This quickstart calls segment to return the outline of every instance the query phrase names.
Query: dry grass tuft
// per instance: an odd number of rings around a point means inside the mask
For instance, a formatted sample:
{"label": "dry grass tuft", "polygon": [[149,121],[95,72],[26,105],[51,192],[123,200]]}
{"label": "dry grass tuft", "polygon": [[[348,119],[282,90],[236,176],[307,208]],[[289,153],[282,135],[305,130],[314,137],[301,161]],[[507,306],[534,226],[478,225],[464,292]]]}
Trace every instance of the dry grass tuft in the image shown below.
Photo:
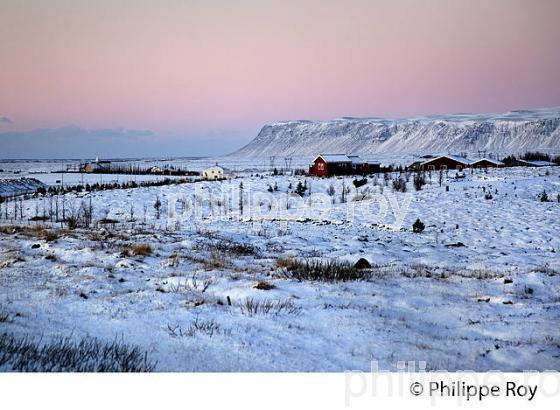
{"label": "dry grass tuft", "polygon": [[52,229],[48,229],[42,226],[38,225],[39,226],[34,226],[30,228],[29,233],[48,242],[51,242],[56,240],[59,239],[60,235],[60,231],[59,231]]}
{"label": "dry grass tuft", "polygon": [[288,258],[281,258],[277,259],[277,267],[282,268],[288,268],[294,265],[295,263],[295,259],[290,257]]}
{"label": "dry grass tuft", "polygon": [[3,234],[14,234],[20,231],[21,231],[21,227],[16,226],[12,225],[4,225],[0,226],[0,233]]}
{"label": "dry grass tuft", "polygon": [[168,332],[170,336],[175,337],[193,337],[198,334],[202,334],[211,337],[217,334],[227,334],[231,333],[227,330],[223,330],[220,326],[214,319],[210,320],[199,320],[198,315],[190,326],[185,329],[178,324],[171,326],[173,325],[168,324]]}
{"label": "dry grass tuft", "polygon": [[227,258],[222,253],[218,252],[212,252],[208,258],[203,260],[202,262],[206,270],[221,269],[222,269],[227,266]]}
{"label": "dry grass tuft", "polygon": [[151,255],[153,251],[151,246],[148,244],[134,244],[130,246],[130,253],[135,256],[147,256]]}
{"label": "dry grass tuft", "polygon": [[236,242],[225,238],[221,238],[223,239],[218,239],[207,242],[198,243],[194,245],[193,249],[213,252],[219,252],[225,255],[230,256],[251,256],[258,255],[259,251],[256,247],[248,243]]}
{"label": "dry grass tuft", "polygon": [[156,364],[148,359],[147,353],[132,345],[128,345],[119,340],[108,342],[92,338],[85,338],[77,340],[72,337],[59,337],[46,341],[41,338],[37,340],[28,336],[17,336],[3,332],[0,336],[0,366],[7,371],[26,372],[146,372],[154,370]]}
{"label": "dry grass tuft", "polygon": [[300,260],[290,258],[286,259],[279,259],[276,264],[281,270],[281,276],[288,278],[297,280],[333,282],[346,281],[367,280],[371,278],[373,272],[369,269],[358,269],[352,264],[346,261],[330,260],[325,261],[312,259]]}
{"label": "dry grass tuft", "polygon": [[264,290],[271,290],[275,288],[276,286],[265,281],[259,281],[253,286],[255,289]]}
{"label": "dry grass tuft", "polygon": [[242,314],[249,316],[272,314],[279,314],[283,313],[292,314],[300,314],[301,308],[295,306],[290,299],[278,300],[271,300],[267,299],[261,300],[256,300],[252,298],[246,298],[245,300],[238,304]]}
{"label": "dry grass tuft", "polygon": [[27,237],[33,237],[37,238],[42,239],[48,242],[54,241],[66,233],[66,230],[58,229],[49,229],[44,226],[40,225],[35,225],[30,227],[24,226],[8,225],[0,226],[0,234],[6,234],[11,235],[19,233]]}

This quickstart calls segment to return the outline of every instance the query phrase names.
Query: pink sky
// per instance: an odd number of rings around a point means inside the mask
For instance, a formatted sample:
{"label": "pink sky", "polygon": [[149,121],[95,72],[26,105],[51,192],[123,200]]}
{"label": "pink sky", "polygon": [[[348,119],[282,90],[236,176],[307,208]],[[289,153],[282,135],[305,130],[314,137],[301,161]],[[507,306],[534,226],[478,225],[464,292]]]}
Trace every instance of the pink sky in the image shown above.
{"label": "pink sky", "polygon": [[291,1],[186,1],[173,0],[151,1],[35,1],[3,0],[0,15],[0,115],[11,119],[10,129],[26,129],[74,124],[87,128],[124,127],[134,129],[150,129],[162,134],[190,135],[247,131],[248,138],[266,122],[289,119],[325,119],[343,116],[405,116],[434,113],[499,111],[560,105],[560,0],[483,0]]}

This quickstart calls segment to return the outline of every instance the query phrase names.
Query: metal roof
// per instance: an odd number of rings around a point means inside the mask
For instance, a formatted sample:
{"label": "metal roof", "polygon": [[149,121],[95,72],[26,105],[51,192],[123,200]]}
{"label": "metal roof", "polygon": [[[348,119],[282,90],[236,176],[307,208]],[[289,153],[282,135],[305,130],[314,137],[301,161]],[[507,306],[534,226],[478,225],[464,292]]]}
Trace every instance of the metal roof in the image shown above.
{"label": "metal roof", "polygon": [[520,162],[522,162],[535,166],[539,167],[540,166],[552,166],[556,165],[556,163],[548,161],[538,160],[520,160]]}
{"label": "metal roof", "polygon": [[363,164],[365,162],[357,155],[348,155],[347,157],[351,160],[352,164],[357,165]]}
{"label": "metal roof", "polygon": [[352,162],[352,159],[347,156],[348,155],[342,154],[322,154],[317,157],[323,158],[322,159],[326,162],[339,162],[348,163]]}
{"label": "metal roof", "polygon": [[454,155],[443,155],[433,158],[431,158],[421,163],[420,165],[424,165],[436,160],[443,158],[447,158],[453,160],[462,164],[466,166],[472,164],[472,161],[471,161],[466,158]]}
{"label": "metal roof", "polygon": [[476,164],[480,162],[485,161],[492,163],[498,166],[503,165],[504,165],[504,163],[498,160],[496,160],[488,158],[482,158],[475,160],[470,164]]}
{"label": "metal roof", "polygon": [[218,166],[214,166],[207,168],[202,171],[205,172],[214,172],[223,173],[224,171],[224,169],[222,167]]}

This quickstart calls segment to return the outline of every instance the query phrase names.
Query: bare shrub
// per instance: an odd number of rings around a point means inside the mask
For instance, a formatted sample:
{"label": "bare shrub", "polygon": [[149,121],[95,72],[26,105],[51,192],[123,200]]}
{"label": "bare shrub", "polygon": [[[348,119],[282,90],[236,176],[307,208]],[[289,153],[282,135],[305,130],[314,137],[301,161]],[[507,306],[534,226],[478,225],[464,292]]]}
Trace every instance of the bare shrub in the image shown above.
{"label": "bare shrub", "polygon": [[504,275],[487,269],[479,268],[481,269],[475,269],[468,271],[468,275],[477,279],[494,279],[502,276]]}
{"label": "bare shrub", "polygon": [[52,242],[57,240],[59,237],[59,233],[58,233],[54,230],[45,230],[44,234],[43,235],[43,239],[48,242]]}
{"label": "bare shrub", "polygon": [[3,225],[1,226],[0,227],[0,233],[5,234],[14,234],[22,230],[23,229],[21,226],[11,225]]}
{"label": "bare shrub", "polygon": [[264,290],[271,290],[275,288],[275,285],[269,283],[265,281],[259,281],[253,286],[255,289]]}
{"label": "bare shrub", "polygon": [[195,231],[199,236],[210,239],[219,239],[221,238],[218,232],[214,231],[208,230],[204,228],[197,226],[195,230]]}
{"label": "bare shrub", "polygon": [[69,215],[65,220],[65,221],[67,224],[68,229],[73,230],[77,228],[78,228],[79,225],[78,224],[79,220],[77,215],[71,214],[73,215]]}
{"label": "bare shrub", "polygon": [[227,266],[227,260],[224,255],[219,252],[213,251],[215,252],[212,252],[209,258],[204,258],[206,259],[202,260],[202,264],[203,264],[205,269],[209,270],[216,269],[221,269]]}
{"label": "bare shrub", "polygon": [[413,225],[413,232],[415,233],[419,233],[423,232],[425,228],[425,224],[418,218],[417,219]]}
{"label": "bare shrub", "polygon": [[178,324],[172,326],[168,324],[168,332],[171,336],[176,337],[193,337],[197,334],[203,334],[211,337],[216,334],[220,334],[227,333],[219,325],[214,319],[210,320],[200,320],[197,314],[195,319],[192,323],[188,328],[184,329]]}
{"label": "bare shrub", "polygon": [[167,265],[170,267],[174,267],[174,268],[178,267],[181,262],[181,258],[180,254],[176,253],[175,253],[169,257],[168,260]]}
{"label": "bare shrub", "polygon": [[280,314],[282,313],[295,314],[299,313],[301,309],[295,306],[290,299],[276,300],[271,300],[267,299],[261,300],[255,300],[252,298],[247,298],[242,302],[238,304],[238,305],[242,313],[249,316],[272,314]]}
{"label": "bare shrub", "polygon": [[400,177],[395,180],[393,180],[392,185],[393,185],[393,189],[398,192],[407,192],[406,181],[402,178]]}
{"label": "bare shrub", "polygon": [[413,181],[416,191],[420,191],[424,185],[426,185],[427,182],[426,181],[425,174],[422,172],[414,174],[414,178]]}
{"label": "bare shrub", "polygon": [[213,282],[212,278],[206,278],[202,280],[202,281],[198,279],[196,272],[191,275],[190,281],[186,280],[183,282],[179,280],[176,284],[170,284],[167,289],[169,292],[176,293],[188,293],[197,292],[204,293]]}
{"label": "bare shrub", "polygon": [[104,236],[97,232],[93,232],[88,235],[90,240],[95,242],[99,242],[104,240],[105,239]]}
{"label": "bare shrub", "polygon": [[555,276],[560,274],[560,272],[550,267],[548,264],[544,264],[544,265],[539,266],[534,269],[535,272],[540,272],[545,274],[548,276]]}
{"label": "bare shrub", "polygon": [[147,256],[151,255],[153,251],[150,245],[148,244],[135,244],[131,245],[130,250],[131,254],[135,256]]}
{"label": "bare shrub", "polygon": [[209,247],[215,249],[216,251],[231,255],[242,256],[256,255],[257,249],[253,245],[239,242],[235,242],[222,240],[223,241],[217,241],[210,244],[209,243]]}
{"label": "bare shrub", "polygon": [[371,270],[367,269],[357,269],[354,265],[347,261],[329,260],[325,261],[312,259],[303,260],[291,259],[278,259],[277,264],[282,270],[282,276],[292,279],[300,280],[332,282],[343,281],[366,280],[371,278],[372,274]]}
{"label": "bare shrub", "polygon": [[48,229],[46,227],[39,225],[35,226],[31,226],[26,232],[27,234],[44,240],[48,242],[52,242],[60,238],[62,232],[60,230]]}
{"label": "bare shrub", "polygon": [[290,258],[281,258],[277,259],[277,266],[280,268],[287,268],[295,264],[296,263],[294,258],[288,257]]}
{"label": "bare shrub", "polygon": [[250,243],[246,243],[233,241],[226,238],[213,237],[211,241],[205,242],[200,242],[194,245],[193,249],[199,250],[203,250],[213,252],[219,252],[227,255],[240,256],[247,256],[254,255],[258,254],[258,249]]}
{"label": "bare shrub", "polygon": [[46,342],[41,339],[35,340],[27,336],[19,337],[11,334],[3,333],[0,337],[0,366],[14,371],[27,372],[149,372],[155,368],[155,363],[148,360],[147,353],[143,353],[138,347],[125,344],[124,342],[116,340],[108,342],[93,338],[86,338],[76,341],[69,337],[59,337]]}
{"label": "bare shrub", "polygon": [[[424,277],[428,278],[436,276],[432,270],[427,266],[423,264],[419,263],[415,263],[408,266],[403,266],[399,272],[402,276],[409,278],[413,278]],[[444,279],[445,275],[441,276],[439,277]]]}

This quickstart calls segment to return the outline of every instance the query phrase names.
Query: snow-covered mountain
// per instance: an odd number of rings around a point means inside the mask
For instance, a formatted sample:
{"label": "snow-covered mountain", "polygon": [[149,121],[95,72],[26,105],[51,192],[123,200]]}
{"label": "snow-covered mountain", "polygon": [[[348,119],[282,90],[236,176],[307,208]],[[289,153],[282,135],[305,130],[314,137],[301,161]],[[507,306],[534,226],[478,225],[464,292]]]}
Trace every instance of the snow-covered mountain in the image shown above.
{"label": "snow-covered mountain", "polygon": [[254,140],[231,155],[235,157],[255,158],[276,155],[284,156],[311,155],[323,153],[390,154],[421,154],[425,153],[470,152],[485,150],[492,152],[518,152],[537,149],[546,150],[560,150],[560,107],[533,110],[515,111],[502,114],[460,114],[399,119],[367,118],[344,118],[326,121],[287,121],[265,125]]}

